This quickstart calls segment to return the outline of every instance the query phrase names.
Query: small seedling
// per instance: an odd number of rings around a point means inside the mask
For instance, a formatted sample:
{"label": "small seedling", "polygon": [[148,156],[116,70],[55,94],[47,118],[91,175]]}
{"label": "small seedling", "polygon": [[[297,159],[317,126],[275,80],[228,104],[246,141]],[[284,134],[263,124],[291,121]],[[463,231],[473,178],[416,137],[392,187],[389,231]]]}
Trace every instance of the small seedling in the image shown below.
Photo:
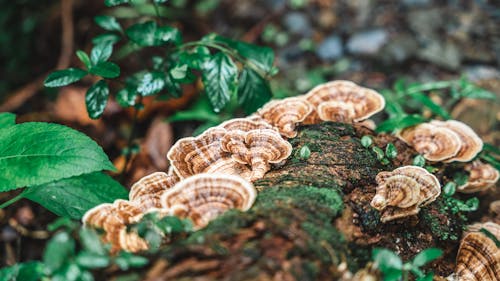
{"label": "small seedling", "polygon": [[424,167],[424,166],[426,162],[425,158],[421,155],[420,154],[414,157],[416,158],[413,159],[413,163],[411,163],[415,166],[422,167]]}
{"label": "small seedling", "polygon": [[397,149],[393,143],[389,143],[386,147],[385,154],[387,158],[392,159],[396,158],[397,154],[398,154]]}
{"label": "small seedling", "polygon": [[361,143],[363,147],[367,148],[371,146],[373,142],[372,138],[369,136],[366,135],[361,138]]}
{"label": "small seedling", "polygon": [[385,157],[384,151],[378,147],[374,146],[373,148],[372,146],[372,151],[375,152],[377,159],[380,160],[384,159]]}
{"label": "small seedling", "polygon": [[455,194],[456,188],[456,184],[453,182],[448,182],[443,188],[443,194],[448,197],[450,197]]}
{"label": "small seedling", "polygon": [[308,146],[306,145],[304,145],[299,151],[299,158],[303,160],[307,160],[310,156],[311,152]]}

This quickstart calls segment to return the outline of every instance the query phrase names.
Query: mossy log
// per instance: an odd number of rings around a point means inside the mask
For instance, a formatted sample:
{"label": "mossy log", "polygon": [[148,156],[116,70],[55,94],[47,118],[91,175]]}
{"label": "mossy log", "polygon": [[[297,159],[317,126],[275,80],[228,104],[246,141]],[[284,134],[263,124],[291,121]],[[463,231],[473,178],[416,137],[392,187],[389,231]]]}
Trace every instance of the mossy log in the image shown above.
{"label": "mossy log", "polygon": [[[342,264],[346,264],[351,272],[361,268],[369,261],[372,247],[388,247],[407,259],[427,247],[438,247],[445,251],[445,257],[430,266],[435,272],[444,276],[452,272],[455,254],[464,221],[460,215],[446,207],[441,198],[422,209],[417,216],[385,224],[380,223],[379,213],[368,204],[375,194],[375,177],[380,171],[391,170],[399,166],[411,164],[416,152],[390,135],[376,135],[366,128],[337,123],[325,123],[300,127],[298,136],[290,141],[294,148],[292,155],[284,164],[275,168],[254,184],[260,191],[255,205],[247,212],[229,211],[211,223],[205,228],[190,235],[187,239],[175,242],[162,250],[147,273],[145,279],[150,280],[337,280],[342,274]],[[363,147],[360,140],[363,135],[372,135],[374,144],[382,149],[390,142],[394,144],[399,152],[397,157],[385,165],[380,162],[372,149]],[[306,144],[312,152],[307,159],[301,159],[299,151]]]}

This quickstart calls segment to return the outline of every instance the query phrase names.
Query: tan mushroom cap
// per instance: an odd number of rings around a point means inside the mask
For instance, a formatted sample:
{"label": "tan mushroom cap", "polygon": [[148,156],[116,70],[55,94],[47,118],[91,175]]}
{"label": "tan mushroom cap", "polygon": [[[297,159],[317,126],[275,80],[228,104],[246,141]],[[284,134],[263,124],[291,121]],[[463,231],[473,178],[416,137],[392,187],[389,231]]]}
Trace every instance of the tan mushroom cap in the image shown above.
{"label": "tan mushroom cap", "polygon": [[136,203],[143,212],[147,212],[150,210],[157,208],[162,208],[159,200],[162,193],[166,190],[170,188],[174,185],[179,181],[179,177],[175,174],[167,174],[163,172],[156,172],[142,178],[134,184],[132,186],[129,195],[129,201]]}
{"label": "tan mushroom cap", "polygon": [[500,218],[500,200],[497,200],[490,203],[489,210],[490,212],[499,218]]}
{"label": "tan mushroom cap", "polygon": [[328,121],[341,122],[346,123],[351,122],[355,119],[356,115],[355,109],[353,104],[340,101],[326,101],[319,104],[316,111],[320,119],[324,121]]}
{"label": "tan mushroom cap", "polygon": [[[468,234],[462,239],[457,256],[455,274],[456,280],[479,281],[496,281],[500,275],[500,250],[494,241],[481,232],[473,232]],[[500,239],[500,236],[495,238]]]}
{"label": "tan mushroom cap", "polygon": [[170,210],[171,214],[184,218],[190,218],[196,230],[204,227],[212,220],[226,211],[233,208],[245,211],[251,207],[256,199],[257,193],[255,189],[251,183],[238,176],[223,174],[199,174],[183,180],[164,193],[161,198],[162,206]]}
{"label": "tan mushroom cap", "polygon": [[467,227],[467,231],[466,234],[472,232],[479,232],[483,229],[487,231],[496,237],[500,237],[500,225],[496,223],[489,221],[488,222],[480,223],[475,223]]}
{"label": "tan mushroom cap", "polygon": [[306,100],[298,97],[292,97],[279,100],[274,100],[269,102],[256,112],[257,114],[267,122],[278,129],[281,134],[289,138],[294,138],[297,134],[295,130],[297,124],[301,122],[312,112],[313,108]]}
{"label": "tan mushroom cap", "polygon": [[[316,120],[321,119],[325,121],[342,121],[340,120],[322,119],[321,112],[327,112],[326,108],[328,104],[324,105],[320,111],[320,105],[333,101],[340,102],[351,106],[355,113],[351,119],[345,119],[347,120],[357,122],[366,119],[382,110],[385,106],[385,100],[382,95],[375,91],[374,90],[362,87],[350,81],[338,80],[322,84],[317,86],[311,90],[305,95],[305,99],[312,104],[315,110],[307,119],[307,123],[316,122]],[[338,104],[332,103],[332,107],[339,107]],[[313,115],[318,115],[317,117]]]}
{"label": "tan mushroom cap", "polygon": [[213,173],[220,172],[220,173],[249,175],[249,170],[247,166],[238,163],[232,159],[230,154],[221,149],[221,140],[227,132],[225,129],[215,127],[209,129],[199,136],[184,138],[177,141],[167,154],[167,156],[176,174],[182,179],[200,173]]}
{"label": "tan mushroom cap", "polygon": [[466,183],[458,187],[456,191],[463,193],[470,193],[479,192],[490,188],[494,186],[498,182],[500,175],[499,171],[489,164],[484,163],[478,160],[477,160],[465,166],[465,170],[469,172],[469,177]]}
{"label": "tan mushroom cap", "polygon": [[421,206],[425,206],[435,200],[440,195],[441,189],[440,184],[437,178],[426,170],[420,167],[414,166],[405,166],[396,169],[391,172],[380,172],[376,178],[378,185],[376,189],[376,194],[371,202],[371,206],[382,212],[381,221],[385,222],[417,214]]}
{"label": "tan mushroom cap", "polygon": [[226,152],[231,153],[231,157],[237,162],[243,164],[247,164],[247,159],[248,149],[245,143],[246,132],[238,130],[234,130],[228,132],[221,140],[221,146],[222,150]]}
{"label": "tan mushroom cap", "polygon": [[423,123],[403,130],[397,136],[406,143],[410,145],[418,152],[424,156],[424,158],[430,161],[441,161],[455,156],[461,150],[461,141],[458,135],[452,130],[447,128],[434,126],[427,123]]}
{"label": "tan mushroom cap", "polygon": [[251,116],[253,117],[241,118],[236,118],[228,120],[217,126],[223,128],[229,131],[233,131],[238,130],[246,132],[251,130],[260,129],[275,129],[271,125],[259,116]]}
{"label": "tan mushroom cap", "polygon": [[451,162],[456,161],[463,162],[467,162],[473,159],[482,149],[483,143],[480,137],[467,125],[459,121],[453,120],[443,121],[433,120],[429,124],[442,128],[446,128],[450,129],[457,134],[461,141],[461,147],[457,154],[451,158],[444,160],[444,162]]}

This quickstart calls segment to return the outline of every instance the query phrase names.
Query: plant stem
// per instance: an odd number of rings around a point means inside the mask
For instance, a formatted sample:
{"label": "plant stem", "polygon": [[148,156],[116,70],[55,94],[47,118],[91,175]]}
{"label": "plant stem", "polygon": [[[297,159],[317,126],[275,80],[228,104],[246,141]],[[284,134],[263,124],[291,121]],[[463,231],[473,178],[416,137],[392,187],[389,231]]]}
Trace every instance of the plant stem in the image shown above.
{"label": "plant stem", "polygon": [[[135,133],[137,125],[138,115],[140,109],[136,107],[134,107],[134,113],[132,122],[131,127],[131,129],[129,137],[127,141],[127,148],[129,148],[129,150],[127,154],[126,153],[125,163],[120,175],[120,180],[123,180],[124,177],[128,166],[132,156],[132,152],[130,150],[131,147],[135,137]],[[139,96],[138,104],[142,104],[142,96]]]}
{"label": "plant stem", "polygon": [[23,198],[23,193],[21,193],[16,196],[0,205],[0,209],[2,209],[14,203]]}

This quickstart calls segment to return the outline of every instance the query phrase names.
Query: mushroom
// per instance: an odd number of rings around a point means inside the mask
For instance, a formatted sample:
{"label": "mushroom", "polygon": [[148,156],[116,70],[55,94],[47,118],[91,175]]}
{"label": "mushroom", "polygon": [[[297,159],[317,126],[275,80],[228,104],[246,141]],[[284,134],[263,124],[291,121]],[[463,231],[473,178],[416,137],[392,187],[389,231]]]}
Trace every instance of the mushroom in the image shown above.
{"label": "mushroom", "polygon": [[479,232],[483,230],[481,229],[484,229],[496,237],[500,237],[500,225],[496,223],[489,221],[488,222],[482,223],[475,223],[467,227],[467,232],[465,233],[475,232]]}
{"label": "mushroom", "polygon": [[481,139],[470,127],[463,123],[455,120],[442,121],[434,120],[429,123],[440,128],[446,128],[451,130],[459,136],[461,143],[461,147],[456,155],[448,159],[444,160],[444,162],[451,162],[456,161],[463,162],[467,162],[471,160],[482,150],[483,144]]}
{"label": "mushroom", "polygon": [[132,186],[129,195],[129,201],[136,203],[143,212],[147,212],[154,209],[161,208],[161,205],[159,200],[162,193],[166,190],[170,188],[179,181],[179,177],[175,174],[167,174],[163,172],[156,172],[142,178],[133,185]]}
{"label": "mushroom", "polygon": [[[127,232],[126,225],[137,222],[142,218],[143,214],[141,210],[137,205],[125,200],[117,199],[112,204],[108,203],[101,204],[87,211],[83,217],[82,220],[85,226],[102,229],[106,232],[102,240],[107,243],[111,243],[111,252],[114,253],[120,250],[134,251],[134,252],[147,249],[147,243],[135,233],[131,232]],[[137,236],[135,238],[131,236]]]}
{"label": "mushroom", "polygon": [[382,212],[381,221],[385,223],[392,220],[417,214],[421,206],[425,206],[435,200],[439,195],[441,191],[440,183],[436,177],[423,168],[415,166],[405,166],[396,169],[391,172],[380,172],[376,178],[378,185],[376,189],[376,194],[370,203],[372,207]]}
{"label": "mushroom", "polygon": [[424,156],[424,158],[430,161],[441,161],[455,156],[461,150],[461,141],[458,135],[452,130],[447,128],[435,126],[427,123],[423,123],[403,130],[397,136],[406,143],[410,145],[418,152]]}
{"label": "mushroom", "polygon": [[177,141],[170,150],[167,155],[176,174],[182,179],[189,177],[189,176],[201,173],[214,173],[218,172],[222,173],[247,175],[249,171],[248,167],[237,162],[232,159],[230,153],[223,151],[220,144],[222,137],[228,132],[222,128],[215,127],[209,129],[199,136],[184,138]]}
{"label": "mushroom", "polygon": [[491,213],[499,219],[500,219],[500,200],[496,200],[496,201],[491,202],[489,208],[490,213]]}
{"label": "mushroom", "polygon": [[297,124],[303,121],[313,110],[312,106],[304,99],[297,97],[292,97],[279,100],[274,100],[269,102],[256,112],[258,113],[256,114],[273,126],[277,128],[282,135],[291,138],[295,137],[298,134],[295,130]]}
{"label": "mushroom", "polygon": [[465,170],[469,172],[469,176],[467,182],[457,188],[457,191],[463,193],[472,193],[481,191],[485,190],[494,186],[499,179],[500,175],[499,171],[489,164],[486,164],[478,160],[477,160],[465,166]]}
{"label": "mushroom", "polygon": [[246,147],[245,140],[246,132],[238,130],[230,131],[221,139],[221,146],[222,150],[226,152],[231,153],[231,157],[237,162],[243,164],[247,164],[247,160],[246,160],[248,152],[248,148]]}
{"label": "mushroom", "polygon": [[218,174],[198,174],[181,181],[163,194],[161,198],[162,206],[170,210],[170,214],[184,218],[189,218],[193,223],[195,230],[205,227],[209,222],[228,210],[235,208],[244,211],[248,210],[253,204],[257,195],[256,191],[251,183],[236,175]]}
{"label": "mushroom", "polygon": [[305,95],[305,99],[316,109],[307,117],[306,124],[313,124],[318,122],[318,120],[344,122],[358,122],[366,119],[382,110],[385,106],[385,99],[377,92],[373,90],[359,86],[352,82],[348,81],[338,80],[325,83],[315,87]]}
{"label": "mushroom", "polygon": [[229,131],[233,131],[237,130],[246,132],[251,130],[260,129],[274,129],[271,125],[259,116],[251,116],[253,117],[241,118],[236,118],[228,120],[217,126],[223,128]]}
{"label": "mushroom", "polygon": [[[456,280],[479,281],[496,281],[500,275],[500,251],[495,241],[483,233],[481,232],[472,232],[465,235],[460,244],[457,256],[455,274],[454,273]],[[500,236],[495,236],[496,240],[500,240]]]}

